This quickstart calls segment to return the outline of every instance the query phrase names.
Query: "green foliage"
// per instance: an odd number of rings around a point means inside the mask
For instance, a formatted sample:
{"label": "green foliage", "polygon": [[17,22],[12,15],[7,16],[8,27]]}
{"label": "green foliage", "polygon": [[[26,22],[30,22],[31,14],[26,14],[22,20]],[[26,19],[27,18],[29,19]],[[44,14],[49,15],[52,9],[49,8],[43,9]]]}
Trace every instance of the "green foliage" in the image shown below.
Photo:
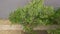
{"label": "green foliage", "polygon": [[43,0],[32,0],[32,2],[31,2],[23,8],[19,8],[17,9],[12,13],[10,15],[9,19],[13,24],[16,23],[23,25],[25,31],[30,32],[34,29],[32,28],[35,27],[39,25],[46,25],[52,23],[51,20],[52,22],[53,16],[55,13],[53,7],[44,6],[43,4]]}
{"label": "green foliage", "polygon": [[60,29],[55,29],[57,30],[50,30],[46,31],[49,33],[47,34],[60,34]]}
{"label": "green foliage", "polygon": [[[52,19],[53,24],[57,24],[60,25],[60,9],[59,7],[56,11],[55,9],[54,19]],[[60,29],[55,29],[57,30],[47,30],[48,34],[60,34]]]}
{"label": "green foliage", "polygon": [[60,9],[59,7],[56,11],[54,18],[54,20],[58,23],[56,24],[60,24]]}

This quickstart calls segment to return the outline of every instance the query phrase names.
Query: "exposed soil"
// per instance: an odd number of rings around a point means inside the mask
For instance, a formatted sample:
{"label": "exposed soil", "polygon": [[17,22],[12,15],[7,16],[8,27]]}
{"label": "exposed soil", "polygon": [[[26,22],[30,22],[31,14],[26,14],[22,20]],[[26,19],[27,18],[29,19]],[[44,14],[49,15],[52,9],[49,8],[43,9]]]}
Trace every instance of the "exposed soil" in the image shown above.
{"label": "exposed soil", "polygon": [[[0,34],[30,34],[25,32],[24,32],[20,30],[0,30]],[[0,22],[0,25],[10,25],[12,23],[8,20],[3,20],[1,18]],[[47,34],[47,32],[46,31],[42,31],[36,30],[38,31],[34,31],[38,34]]]}
{"label": "exposed soil", "polygon": [[21,34],[21,31],[19,30],[0,30],[0,34]]}

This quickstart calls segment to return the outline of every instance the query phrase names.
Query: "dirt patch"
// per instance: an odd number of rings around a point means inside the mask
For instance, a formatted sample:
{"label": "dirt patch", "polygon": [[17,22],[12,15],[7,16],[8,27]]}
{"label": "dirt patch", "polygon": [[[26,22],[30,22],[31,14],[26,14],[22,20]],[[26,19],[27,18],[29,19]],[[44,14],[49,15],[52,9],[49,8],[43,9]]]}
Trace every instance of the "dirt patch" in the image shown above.
{"label": "dirt patch", "polygon": [[21,31],[19,30],[0,30],[0,34],[21,34]]}
{"label": "dirt patch", "polygon": [[[0,30],[0,34],[21,34],[21,30]],[[11,23],[7,18],[6,20],[4,19],[0,19],[0,25],[11,25]]]}
{"label": "dirt patch", "polygon": [[0,19],[0,25],[10,25],[12,23],[8,20]]}

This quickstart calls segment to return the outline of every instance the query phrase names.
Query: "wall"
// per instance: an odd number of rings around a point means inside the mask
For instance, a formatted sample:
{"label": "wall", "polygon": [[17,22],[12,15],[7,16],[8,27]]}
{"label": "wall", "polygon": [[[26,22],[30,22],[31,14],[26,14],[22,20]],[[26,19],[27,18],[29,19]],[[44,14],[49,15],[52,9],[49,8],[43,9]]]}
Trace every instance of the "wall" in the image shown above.
{"label": "wall", "polygon": [[10,12],[11,12],[17,8],[18,7],[22,7],[28,2],[25,0],[0,0],[0,18],[7,18]]}

